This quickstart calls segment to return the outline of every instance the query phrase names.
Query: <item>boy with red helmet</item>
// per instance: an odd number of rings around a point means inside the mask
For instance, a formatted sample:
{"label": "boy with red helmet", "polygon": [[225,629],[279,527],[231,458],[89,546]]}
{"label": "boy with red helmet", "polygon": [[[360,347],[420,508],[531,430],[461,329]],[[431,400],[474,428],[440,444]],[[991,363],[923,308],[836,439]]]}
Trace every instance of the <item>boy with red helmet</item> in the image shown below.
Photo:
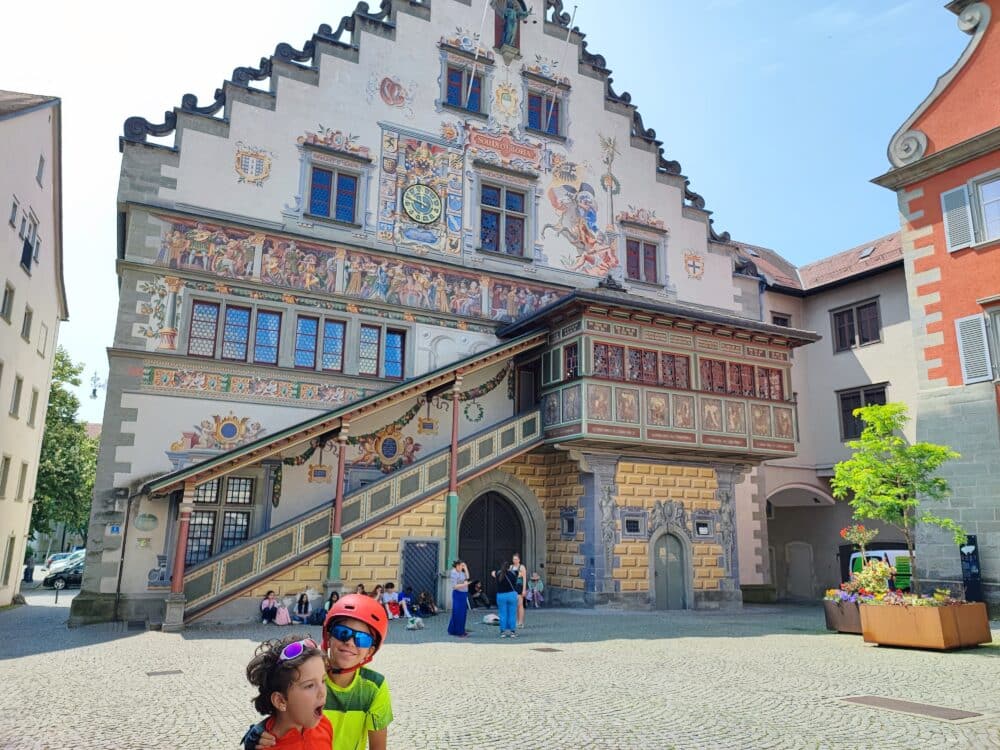
{"label": "boy with red helmet", "polygon": [[[367,746],[372,750],[385,750],[387,746],[387,728],[393,718],[388,682],[384,676],[363,666],[371,661],[387,635],[388,623],[385,609],[375,600],[363,595],[351,594],[340,598],[327,613],[323,627],[322,648],[326,655],[326,699],[323,712],[334,728],[333,750],[353,750]],[[265,732],[257,746],[258,750],[275,745],[273,737]]]}

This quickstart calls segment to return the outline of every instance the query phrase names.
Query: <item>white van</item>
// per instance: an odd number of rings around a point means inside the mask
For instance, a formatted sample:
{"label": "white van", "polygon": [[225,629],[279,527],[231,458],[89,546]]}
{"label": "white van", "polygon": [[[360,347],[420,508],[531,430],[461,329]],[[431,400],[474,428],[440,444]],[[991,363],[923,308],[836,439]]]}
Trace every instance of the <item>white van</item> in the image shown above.
{"label": "white van", "polygon": [[[910,559],[908,551],[904,549],[891,549],[887,550],[877,549],[866,549],[865,556],[868,561],[886,561],[896,569],[896,575],[893,584],[893,588],[906,590],[910,589],[911,571]],[[850,555],[850,570],[852,574],[861,571],[861,552],[855,552]]]}

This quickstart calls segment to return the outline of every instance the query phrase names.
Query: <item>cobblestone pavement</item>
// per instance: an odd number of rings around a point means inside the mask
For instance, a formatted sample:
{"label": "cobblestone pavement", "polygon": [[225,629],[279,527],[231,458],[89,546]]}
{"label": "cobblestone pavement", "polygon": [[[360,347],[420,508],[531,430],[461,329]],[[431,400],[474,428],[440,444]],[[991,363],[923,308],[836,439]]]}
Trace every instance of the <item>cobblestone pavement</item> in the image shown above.
{"label": "cobblestone pavement", "polygon": [[[850,748],[1000,748],[1000,632],[994,622],[995,644],[975,650],[943,654],[867,646],[859,637],[826,633],[820,607],[748,607],[737,613],[645,613],[578,610],[528,611],[528,626],[517,640],[499,640],[496,627],[480,624],[481,610],[469,615],[470,638],[458,641],[445,635],[446,616],[427,619],[425,631],[404,631],[402,621],[393,623],[388,643],[373,665],[390,677],[396,718],[390,729],[390,746],[434,749],[561,748]],[[255,720],[243,671],[257,641],[289,630],[254,624],[239,626],[197,625],[178,635],[125,629],[120,624],[65,628],[71,595],[37,591],[28,595],[29,605],[0,612],[0,749],[178,749],[237,748],[242,731]],[[983,718],[954,723],[843,703],[838,698],[863,693],[983,712]]]}

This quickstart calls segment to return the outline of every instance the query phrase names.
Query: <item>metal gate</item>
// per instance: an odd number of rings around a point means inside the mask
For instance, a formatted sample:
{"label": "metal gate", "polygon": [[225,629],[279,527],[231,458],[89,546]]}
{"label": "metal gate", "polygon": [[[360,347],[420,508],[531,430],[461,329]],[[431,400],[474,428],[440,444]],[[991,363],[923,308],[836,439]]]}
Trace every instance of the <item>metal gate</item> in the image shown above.
{"label": "metal gate", "polygon": [[[468,563],[471,579],[481,579],[488,596],[494,603],[496,586],[489,572],[505,560],[509,561],[514,553],[523,553],[524,538],[522,523],[518,513],[510,501],[499,493],[489,492],[474,501],[469,507],[462,518],[459,537],[459,557]],[[525,565],[531,565],[530,561],[523,561]]]}
{"label": "metal gate", "polygon": [[430,593],[435,602],[439,601],[439,576],[441,567],[440,558],[440,541],[423,541],[403,540],[401,586],[403,591],[408,587],[412,587],[414,599],[423,591]]}

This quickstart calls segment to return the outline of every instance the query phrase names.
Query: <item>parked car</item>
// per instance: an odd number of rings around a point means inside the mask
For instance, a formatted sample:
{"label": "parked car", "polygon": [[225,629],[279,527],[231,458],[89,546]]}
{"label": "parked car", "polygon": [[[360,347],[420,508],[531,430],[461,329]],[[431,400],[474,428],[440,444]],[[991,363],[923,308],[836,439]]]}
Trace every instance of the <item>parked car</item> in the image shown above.
{"label": "parked car", "polygon": [[62,569],[56,572],[49,573],[43,581],[43,586],[47,588],[62,589],[72,586],[81,586],[84,567],[84,563],[81,561],[69,567]]}
{"label": "parked car", "polygon": [[50,568],[56,562],[64,559],[69,556],[72,552],[60,552],[58,553],[54,553],[49,555],[45,562],[44,566],[46,569]]}
{"label": "parked car", "polygon": [[49,574],[55,572],[65,569],[83,561],[86,553],[86,549],[82,549],[67,554],[67,556],[54,562],[48,569]]}

